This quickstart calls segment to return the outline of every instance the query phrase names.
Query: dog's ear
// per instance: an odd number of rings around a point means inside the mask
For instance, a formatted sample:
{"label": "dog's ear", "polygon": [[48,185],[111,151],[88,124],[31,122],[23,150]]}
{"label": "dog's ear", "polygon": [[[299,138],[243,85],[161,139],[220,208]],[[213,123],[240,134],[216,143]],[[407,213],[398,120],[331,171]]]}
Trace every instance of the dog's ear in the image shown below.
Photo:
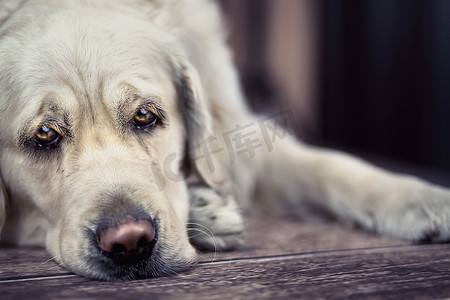
{"label": "dog's ear", "polygon": [[5,222],[6,217],[6,213],[7,195],[6,188],[4,184],[2,176],[0,171],[0,233],[1,233],[3,226]]}
{"label": "dog's ear", "polygon": [[[19,9],[21,5],[26,1],[24,0],[5,0],[0,2],[0,28],[7,19],[17,10]],[[1,167],[0,170],[0,234],[6,219],[7,192],[4,183],[1,173]]]}
{"label": "dog's ear", "polygon": [[205,146],[211,139],[215,139],[214,134],[212,116],[205,95],[198,72],[189,60],[185,54],[177,53],[172,57],[176,82],[178,88],[185,125],[187,129],[188,138],[187,149],[188,163],[192,171],[202,179],[204,183],[210,186],[214,186],[220,184],[223,180],[223,175],[221,166],[212,156],[207,159],[201,156]]}

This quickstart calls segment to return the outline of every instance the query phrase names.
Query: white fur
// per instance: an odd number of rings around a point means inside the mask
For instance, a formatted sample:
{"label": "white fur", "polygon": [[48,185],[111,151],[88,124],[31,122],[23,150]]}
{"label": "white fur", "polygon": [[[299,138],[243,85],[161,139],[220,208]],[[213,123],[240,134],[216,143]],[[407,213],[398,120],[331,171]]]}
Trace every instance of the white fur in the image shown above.
{"label": "white fur", "polygon": [[[447,242],[450,238],[450,191],[412,178],[388,173],[342,153],[309,147],[286,135],[268,141],[261,124],[275,126],[273,120],[252,114],[246,106],[228,48],[219,9],[214,2],[206,0],[125,0],[121,1],[47,0],[22,1],[4,0],[0,3],[0,222],[2,240],[20,245],[44,245],[59,262],[78,274],[97,279],[122,280],[140,276],[161,276],[186,269],[196,261],[196,253],[190,243],[211,250],[229,250],[241,244],[243,235],[242,210],[264,209],[273,213],[309,218],[312,214],[332,216],[342,222],[358,225],[383,235],[414,241],[425,239]],[[94,232],[96,220],[109,212],[135,205],[159,221],[158,256],[149,262],[149,270],[123,274],[99,264],[92,241],[85,236]],[[168,122],[150,135],[142,135],[126,127],[138,104],[154,98],[167,114]],[[30,143],[35,131],[51,117],[67,127],[58,151],[36,151]],[[232,133],[245,129],[255,142],[253,152],[242,153],[233,147]],[[205,140],[210,150],[217,150],[208,160],[201,156]]]}

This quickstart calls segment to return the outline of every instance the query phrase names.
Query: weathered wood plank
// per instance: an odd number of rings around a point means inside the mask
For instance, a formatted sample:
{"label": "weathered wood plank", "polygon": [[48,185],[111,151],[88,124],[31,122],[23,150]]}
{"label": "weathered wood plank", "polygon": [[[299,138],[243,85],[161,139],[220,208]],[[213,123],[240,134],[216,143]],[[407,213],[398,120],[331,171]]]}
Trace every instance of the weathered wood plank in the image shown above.
{"label": "weathered wood plank", "polygon": [[58,274],[66,274],[70,273],[68,270],[58,265],[45,250],[34,248],[0,248],[0,280],[16,278],[26,278],[32,276],[39,276],[46,275],[50,276]]}
{"label": "weathered wood plank", "polygon": [[117,299],[160,298],[207,299],[223,299],[226,294],[234,299],[305,298],[333,298],[348,297],[382,299],[399,298],[421,299],[428,298],[442,298],[450,296],[450,245],[422,245],[359,250],[331,251],[307,254],[298,254],[260,258],[249,258],[201,264],[194,269],[178,276],[119,283],[95,282],[74,276],[66,278],[37,278],[12,282],[0,282],[0,294],[3,299],[15,299],[32,297],[36,299],[69,297],[73,299],[84,298],[113,297]]}
{"label": "weathered wood plank", "polygon": [[[246,221],[247,236],[245,244],[239,249],[231,252],[218,254],[218,258],[225,258],[246,257],[308,252],[345,249],[353,249],[402,245],[410,244],[404,241],[383,238],[367,232],[343,227],[337,224],[331,224],[304,222],[300,222],[290,219],[268,218],[264,216],[256,214],[248,217]],[[202,259],[212,259],[215,255],[212,253],[203,255]]]}
{"label": "weathered wood plank", "polygon": [[[405,245],[405,242],[380,238],[365,232],[347,229],[335,224],[319,224],[303,223],[260,216],[253,216],[248,218],[247,225],[247,236],[245,245],[236,251],[221,253],[203,253],[199,259],[206,262],[216,260],[285,254],[345,249],[352,249],[378,247],[397,245]],[[60,266],[44,251],[40,249],[28,249],[0,248],[0,279],[36,276],[53,276],[57,274],[70,274],[67,270]]]}

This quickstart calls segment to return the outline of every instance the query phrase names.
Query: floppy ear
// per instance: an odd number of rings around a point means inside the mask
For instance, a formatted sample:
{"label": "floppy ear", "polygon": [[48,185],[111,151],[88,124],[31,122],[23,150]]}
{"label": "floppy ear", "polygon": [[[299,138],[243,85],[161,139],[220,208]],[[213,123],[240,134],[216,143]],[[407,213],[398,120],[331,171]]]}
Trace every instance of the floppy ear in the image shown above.
{"label": "floppy ear", "polygon": [[196,142],[199,143],[213,133],[213,128],[211,115],[208,108],[198,73],[191,63],[186,59],[184,55],[176,55],[175,70],[175,74],[180,95],[181,105],[183,111],[185,123],[186,124],[189,137],[189,142],[195,145]]}
{"label": "floppy ear", "polygon": [[[0,2],[0,28],[6,20],[26,1],[23,0],[5,0]],[[1,166],[0,168],[0,233],[1,233],[6,217],[6,212],[7,196],[6,187],[5,187],[1,172]]]}
{"label": "floppy ear", "polygon": [[0,171],[0,233],[1,233],[6,217],[6,207],[7,195],[6,188],[4,184],[2,176]]}
{"label": "floppy ear", "polygon": [[213,186],[220,184],[223,180],[223,175],[221,167],[216,161],[214,157],[211,157],[207,160],[201,157],[204,146],[210,139],[214,137],[213,123],[211,114],[198,72],[186,56],[187,55],[179,53],[172,56],[175,76],[179,90],[181,105],[188,136],[188,153],[189,165],[192,171],[201,178],[206,185]]}

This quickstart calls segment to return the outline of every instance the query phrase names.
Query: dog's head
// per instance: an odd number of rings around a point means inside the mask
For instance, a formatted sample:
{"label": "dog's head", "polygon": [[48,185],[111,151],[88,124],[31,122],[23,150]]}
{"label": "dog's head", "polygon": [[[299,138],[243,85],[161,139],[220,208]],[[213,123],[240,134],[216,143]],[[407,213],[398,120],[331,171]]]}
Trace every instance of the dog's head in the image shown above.
{"label": "dog's head", "polygon": [[35,226],[31,217],[36,218],[45,232],[47,248],[55,258],[76,273],[93,278],[115,280],[164,275],[184,270],[196,261],[196,253],[189,242],[186,230],[188,211],[188,195],[183,170],[189,145],[205,137],[211,127],[211,120],[203,98],[198,75],[175,37],[140,17],[121,11],[115,13],[99,8],[103,13],[94,15],[75,6],[62,13],[62,8],[36,3],[21,7],[2,21],[0,37],[0,225],[4,222],[7,203],[11,214],[28,220],[10,220],[11,225],[3,230],[2,236],[9,239],[20,238],[19,243],[29,243],[25,227]]}

